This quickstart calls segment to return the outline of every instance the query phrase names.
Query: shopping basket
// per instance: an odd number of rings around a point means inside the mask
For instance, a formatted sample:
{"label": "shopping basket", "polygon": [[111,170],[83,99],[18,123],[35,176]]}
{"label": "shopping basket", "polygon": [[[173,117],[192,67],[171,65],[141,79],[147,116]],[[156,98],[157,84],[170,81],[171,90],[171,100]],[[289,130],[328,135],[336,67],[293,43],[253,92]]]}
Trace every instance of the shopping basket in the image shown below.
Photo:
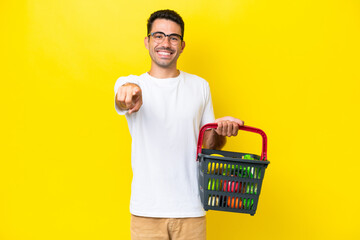
{"label": "shopping basket", "polygon": [[203,207],[206,211],[213,210],[242,213],[254,215],[257,209],[259,197],[266,168],[270,162],[267,159],[267,139],[266,135],[262,130],[248,126],[240,126],[238,130],[242,130],[260,134],[262,137],[262,152],[261,156],[247,153],[232,152],[208,149],[202,149],[203,138],[206,130],[210,128],[217,128],[217,123],[211,123],[203,126],[200,131],[199,135],[197,148],[198,174],[199,180],[200,196]]}

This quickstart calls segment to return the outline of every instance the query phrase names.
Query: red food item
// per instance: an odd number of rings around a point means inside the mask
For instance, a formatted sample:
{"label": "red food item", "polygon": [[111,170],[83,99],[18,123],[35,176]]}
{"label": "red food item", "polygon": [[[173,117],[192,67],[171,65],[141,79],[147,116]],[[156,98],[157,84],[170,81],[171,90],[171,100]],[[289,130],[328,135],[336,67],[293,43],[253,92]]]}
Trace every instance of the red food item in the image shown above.
{"label": "red food item", "polygon": [[227,182],[228,181],[224,180],[223,188],[222,191],[227,192]]}
{"label": "red food item", "polygon": [[239,182],[230,181],[229,180],[227,185],[226,186],[226,181],[224,181],[224,184],[223,191],[228,192],[233,192],[237,193],[239,188]]}

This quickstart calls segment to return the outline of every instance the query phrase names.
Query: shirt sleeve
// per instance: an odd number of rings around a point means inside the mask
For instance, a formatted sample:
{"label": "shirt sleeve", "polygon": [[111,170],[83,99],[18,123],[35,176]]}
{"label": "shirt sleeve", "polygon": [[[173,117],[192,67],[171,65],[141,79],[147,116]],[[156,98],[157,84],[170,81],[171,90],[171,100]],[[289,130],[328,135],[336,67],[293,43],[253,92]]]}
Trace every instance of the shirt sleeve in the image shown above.
{"label": "shirt sleeve", "polygon": [[206,81],[206,84],[204,88],[205,96],[205,103],[204,110],[201,122],[201,127],[206,124],[211,123],[213,123],[215,120],[214,112],[213,107],[211,95],[209,84]]}
{"label": "shirt sleeve", "polygon": [[133,75],[129,75],[131,76],[123,77],[119,77],[116,82],[114,88],[114,103],[116,112],[120,115],[124,115],[129,111],[127,110],[121,110],[116,104],[115,99],[117,92],[119,88],[120,87],[126,83],[134,83],[138,85],[139,85],[138,79]]}

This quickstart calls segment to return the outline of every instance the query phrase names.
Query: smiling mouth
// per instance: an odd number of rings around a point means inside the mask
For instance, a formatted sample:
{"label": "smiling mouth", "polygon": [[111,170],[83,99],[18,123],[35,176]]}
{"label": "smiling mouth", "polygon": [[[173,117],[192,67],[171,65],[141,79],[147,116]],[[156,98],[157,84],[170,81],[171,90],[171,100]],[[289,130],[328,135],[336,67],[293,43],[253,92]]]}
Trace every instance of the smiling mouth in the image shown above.
{"label": "smiling mouth", "polygon": [[160,50],[156,52],[158,53],[157,54],[163,57],[168,57],[172,55],[173,53],[174,52]]}
{"label": "smiling mouth", "polygon": [[160,51],[158,53],[159,55],[168,56],[172,54],[173,53],[168,52],[164,52]]}
{"label": "smiling mouth", "polygon": [[170,57],[174,52],[173,50],[169,48],[165,48],[161,47],[162,48],[155,49],[155,50],[159,56],[164,57]]}

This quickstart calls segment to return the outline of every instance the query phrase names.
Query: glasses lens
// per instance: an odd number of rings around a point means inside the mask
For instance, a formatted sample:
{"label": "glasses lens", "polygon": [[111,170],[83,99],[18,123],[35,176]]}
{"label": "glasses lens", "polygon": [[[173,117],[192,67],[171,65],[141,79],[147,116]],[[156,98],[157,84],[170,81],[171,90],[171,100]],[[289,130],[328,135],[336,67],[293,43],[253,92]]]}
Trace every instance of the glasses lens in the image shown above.
{"label": "glasses lens", "polygon": [[174,45],[176,45],[180,43],[181,39],[182,38],[178,35],[176,34],[172,34],[168,37],[170,38],[170,43]]}
{"label": "glasses lens", "polygon": [[155,41],[156,42],[161,43],[165,38],[165,34],[160,32],[157,32],[152,35]]}

